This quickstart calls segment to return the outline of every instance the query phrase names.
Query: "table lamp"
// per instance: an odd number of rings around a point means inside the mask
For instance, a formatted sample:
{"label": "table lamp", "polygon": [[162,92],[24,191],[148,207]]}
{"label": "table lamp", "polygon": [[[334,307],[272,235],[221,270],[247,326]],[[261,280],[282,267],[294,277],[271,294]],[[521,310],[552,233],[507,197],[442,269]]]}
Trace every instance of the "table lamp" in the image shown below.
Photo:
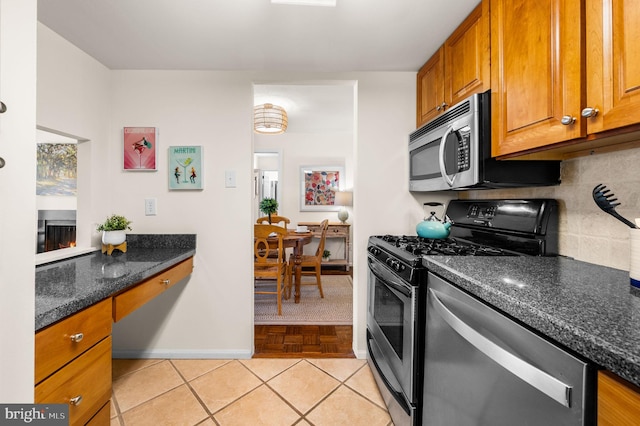
{"label": "table lamp", "polygon": [[338,219],[343,223],[345,223],[349,216],[346,206],[351,206],[353,198],[353,193],[349,191],[339,191],[341,192],[336,192],[336,196],[335,201],[336,205],[341,206],[341,208],[338,213]]}

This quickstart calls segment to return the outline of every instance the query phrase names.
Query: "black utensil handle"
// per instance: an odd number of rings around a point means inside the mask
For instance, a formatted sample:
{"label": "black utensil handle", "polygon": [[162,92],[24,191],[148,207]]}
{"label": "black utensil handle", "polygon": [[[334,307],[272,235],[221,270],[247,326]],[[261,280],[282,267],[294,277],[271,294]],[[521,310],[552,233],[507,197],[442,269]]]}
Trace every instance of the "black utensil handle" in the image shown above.
{"label": "black utensil handle", "polygon": [[632,228],[638,228],[634,223],[630,221],[623,217],[615,211],[608,211],[606,212],[613,216],[627,225]]}

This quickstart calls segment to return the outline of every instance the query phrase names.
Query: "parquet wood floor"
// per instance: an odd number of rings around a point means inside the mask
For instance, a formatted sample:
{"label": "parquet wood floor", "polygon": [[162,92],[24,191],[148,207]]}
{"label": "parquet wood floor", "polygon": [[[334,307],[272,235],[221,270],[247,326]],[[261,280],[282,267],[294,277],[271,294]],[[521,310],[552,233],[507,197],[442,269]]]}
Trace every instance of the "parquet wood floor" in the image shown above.
{"label": "parquet wood floor", "polygon": [[305,325],[256,325],[254,333],[255,352],[253,358],[355,358],[352,348],[353,326]]}

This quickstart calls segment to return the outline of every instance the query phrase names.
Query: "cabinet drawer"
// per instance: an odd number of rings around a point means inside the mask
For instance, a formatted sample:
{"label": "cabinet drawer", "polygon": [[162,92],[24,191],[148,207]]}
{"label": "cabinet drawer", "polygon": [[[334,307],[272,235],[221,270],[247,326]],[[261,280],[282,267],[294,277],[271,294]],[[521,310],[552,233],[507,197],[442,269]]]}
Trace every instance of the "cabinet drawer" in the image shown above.
{"label": "cabinet drawer", "polygon": [[102,426],[110,424],[111,412],[111,408],[109,403],[107,402],[94,416],[85,426]]}
{"label": "cabinet drawer", "polygon": [[334,225],[329,225],[327,229],[327,237],[331,238],[333,236],[345,237],[348,233],[348,228],[344,226]]}
{"label": "cabinet drawer", "polygon": [[40,383],[44,379],[110,334],[112,325],[111,313],[112,309],[111,299],[107,299],[81,311],[74,315],[44,329],[35,334],[35,384]]}
{"label": "cabinet drawer", "polygon": [[[111,394],[111,360],[112,342],[110,335],[69,364],[35,387],[35,403],[69,403],[69,425],[75,425],[84,424],[109,401]],[[74,398],[79,400],[75,403],[71,402]]]}
{"label": "cabinet drawer", "polygon": [[129,314],[165,291],[169,288],[189,275],[193,269],[193,257],[192,257],[144,281],[132,288],[118,295],[113,298],[113,320],[117,322]]}

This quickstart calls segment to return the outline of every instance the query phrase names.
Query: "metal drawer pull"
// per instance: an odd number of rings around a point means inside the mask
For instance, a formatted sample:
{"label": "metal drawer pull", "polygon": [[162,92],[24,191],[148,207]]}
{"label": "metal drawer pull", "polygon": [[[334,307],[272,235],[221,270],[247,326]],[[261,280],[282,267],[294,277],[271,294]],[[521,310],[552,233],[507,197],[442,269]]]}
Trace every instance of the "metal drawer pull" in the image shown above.
{"label": "metal drawer pull", "polygon": [[463,338],[477,349],[511,373],[566,407],[571,407],[571,387],[514,355],[496,344],[472,328],[450,311],[437,296],[435,290],[431,289],[429,291],[433,301],[434,308],[447,324]]}
{"label": "metal drawer pull", "polygon": [[162,282],[161,283],[165,285],[169,285],[170,283],[170,279],[165,279],[160,281]]}
{"label": "metal drawer pull", "polygon": [[82,401],[82,395],[79,395],[75,397],[70,399],[69,403],[71,404],[69,405],[78,406]]}
{"label": "metal drawer pull", "polygon": [[3,113],[7,111],[7,109],[6,105],[2,102],[0,100],[0,113]]}
{"label": "metal drawer pull", "polygon": [[82,341],[84,337],[83,333],[78,333],[71,335],[70,338],[71,341],[77,343]]}

